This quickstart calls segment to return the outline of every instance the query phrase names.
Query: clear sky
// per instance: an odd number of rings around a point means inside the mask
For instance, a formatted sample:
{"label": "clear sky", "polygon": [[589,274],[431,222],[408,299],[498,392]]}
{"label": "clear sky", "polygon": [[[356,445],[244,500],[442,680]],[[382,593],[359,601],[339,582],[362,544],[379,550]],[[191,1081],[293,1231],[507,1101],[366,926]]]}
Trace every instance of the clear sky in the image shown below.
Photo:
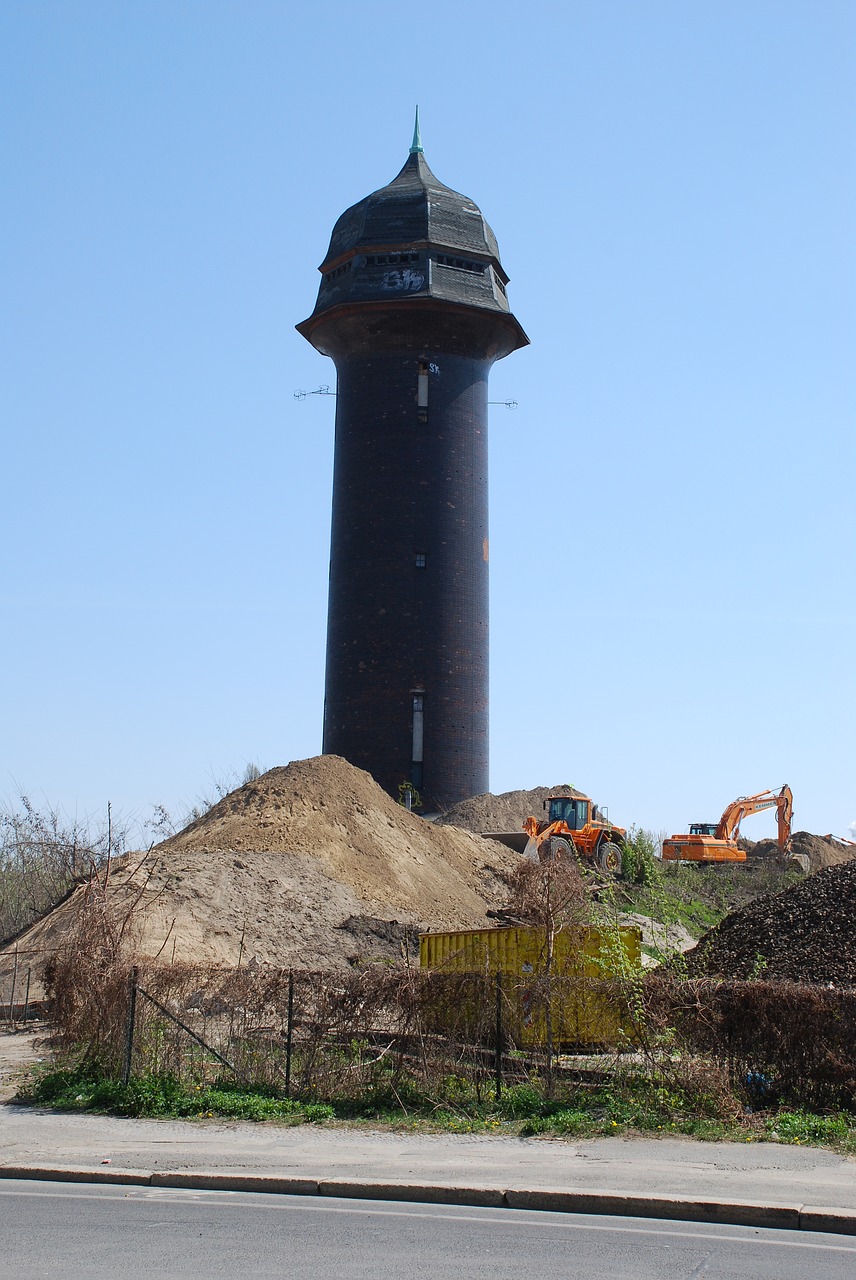
{"label": "clear sky", "polygon": [[[0,9],[3,504],[3,593],[0,793],[23,789],[72,813],[178,808],[250,760],[266,767],[320,752],[334,400],[292,395],[334,381],[334,368],[293,331],[314,307],[318,270],[337,214],[396,175],[406,157],[418,101],[427,160],[442,182],[475,198],[498,234],[512,306],[533,344],[494,367],[490,399],[520,404],[491,410],[491,786],[494,791],[567,781],[587,790],[620,822],[679,832],[692,820],[714,820],[734,796],[790,783],[798,828],[844,835],[856,817],[854,786],[854,546],[856,5],[850,0],[599,0],[506,4],[287,3],[282,0],[6,0]],[[745,824],[747,837],[773,832],[766,815]]]}

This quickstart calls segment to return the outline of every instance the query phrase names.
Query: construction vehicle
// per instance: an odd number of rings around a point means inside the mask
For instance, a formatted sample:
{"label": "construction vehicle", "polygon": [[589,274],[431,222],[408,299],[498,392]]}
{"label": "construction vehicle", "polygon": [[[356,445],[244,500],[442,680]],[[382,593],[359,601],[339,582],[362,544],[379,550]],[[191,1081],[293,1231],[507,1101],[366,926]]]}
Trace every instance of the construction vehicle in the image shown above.
{"label": "construction vehicle", "polygon": [[[748,861],[746,852],[738,846],[739,825],[745,817],[775,807],[778,827],[777,843],[783,856],[787,856],[787,848],[791,832],[793,801],[791,789],[786,784],[777,791],[770,790],[746,797],[740,797],[727,806],[718,823],[692,823],[687,834],[674,835],[663,841],[662,858],[666,861],[686,861],[698,863],[740,863]],[[802,866],[801,855],[795,855],[791,861]]]}
{"label": "construction vehicle", "polygon": [[527,817],[522,830],[530,836],[523,854],[533,861],[545,862],[564,855],[574,855],[612,876],[620,876],[622,869],[622,851],[627,831],[609,822],[607,810],[600,810],[589,797],[578,794],[574,796],[550,796],[544,802],[544,809],[548,811],[547,821],[540,821],[535,816]]}

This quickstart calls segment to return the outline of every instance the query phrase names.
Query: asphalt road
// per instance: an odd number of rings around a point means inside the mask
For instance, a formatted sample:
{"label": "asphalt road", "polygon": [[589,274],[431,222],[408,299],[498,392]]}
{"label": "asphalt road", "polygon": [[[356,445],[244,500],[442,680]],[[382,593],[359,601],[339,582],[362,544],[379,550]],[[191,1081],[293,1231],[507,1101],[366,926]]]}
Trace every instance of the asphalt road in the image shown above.
{"label": "asphalt road", "polygon": [[239,1277],[243,1280],[298,1276],[303,1280],[422,1280],[553,1278],[595,1280],[801,1280],[810,1275],[829,1280],[851,1280],[856,1273],[856,1240],[852,1237],[696,1224],[504,1210],[479,1209],[250,1194],[26,1182],[0,1185],[0,1278],[77,1280],[120,1275],[125,1280],[162,1277]]}

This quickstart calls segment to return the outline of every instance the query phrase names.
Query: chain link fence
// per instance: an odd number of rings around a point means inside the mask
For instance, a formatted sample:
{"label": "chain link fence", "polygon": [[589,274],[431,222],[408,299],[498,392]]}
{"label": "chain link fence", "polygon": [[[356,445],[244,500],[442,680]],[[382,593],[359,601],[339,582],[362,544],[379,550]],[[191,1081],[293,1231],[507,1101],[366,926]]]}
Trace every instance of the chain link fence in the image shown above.
{"label": "chain link fence", "polygon": [[[61,1041],[75,1058],[114,1078],[167,1074],[189,1086],[222,1080],[298,1099],[400,1106],[415,1096],[449,1099],[457,1090],[478,1101],[496,1098],[504,1089],[530,1084],[555,1098],[618,1078],[655,1076],[699,1093],[724,1079],[742,1102],[758,1109],[787,1104],[821,1109],[856,1107],[856,990],[821,988],[789,982],[689,980],[661,973],[629,980],[533,975],[447,973],[381,966],[322,972],[273,969],[253,965],[230,969],[116,964],[88,977],[56,963],[47,973],[52,1017]],[[591,1041],[592,1009],[603,1022],[604,1007],[611,1009],[613,1036],[599,1045]]]}

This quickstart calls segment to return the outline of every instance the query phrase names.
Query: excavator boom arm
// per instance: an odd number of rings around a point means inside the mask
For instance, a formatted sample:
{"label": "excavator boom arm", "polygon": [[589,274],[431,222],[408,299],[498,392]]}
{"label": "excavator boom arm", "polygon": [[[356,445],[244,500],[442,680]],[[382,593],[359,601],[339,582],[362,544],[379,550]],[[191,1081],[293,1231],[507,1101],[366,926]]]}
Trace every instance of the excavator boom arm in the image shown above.
{"label": "excavator boom arm", "polygon": [[768,791],[749,797],[741,797],[726,808],[718,825],[716,835],[718,839],[736,841],[739,833],[740,824],[744,817],[775,807],[777,811],[778,841],[780,848],[784,848],[790,836],[792,812],[792,792],[786,784],[778,792]]}

